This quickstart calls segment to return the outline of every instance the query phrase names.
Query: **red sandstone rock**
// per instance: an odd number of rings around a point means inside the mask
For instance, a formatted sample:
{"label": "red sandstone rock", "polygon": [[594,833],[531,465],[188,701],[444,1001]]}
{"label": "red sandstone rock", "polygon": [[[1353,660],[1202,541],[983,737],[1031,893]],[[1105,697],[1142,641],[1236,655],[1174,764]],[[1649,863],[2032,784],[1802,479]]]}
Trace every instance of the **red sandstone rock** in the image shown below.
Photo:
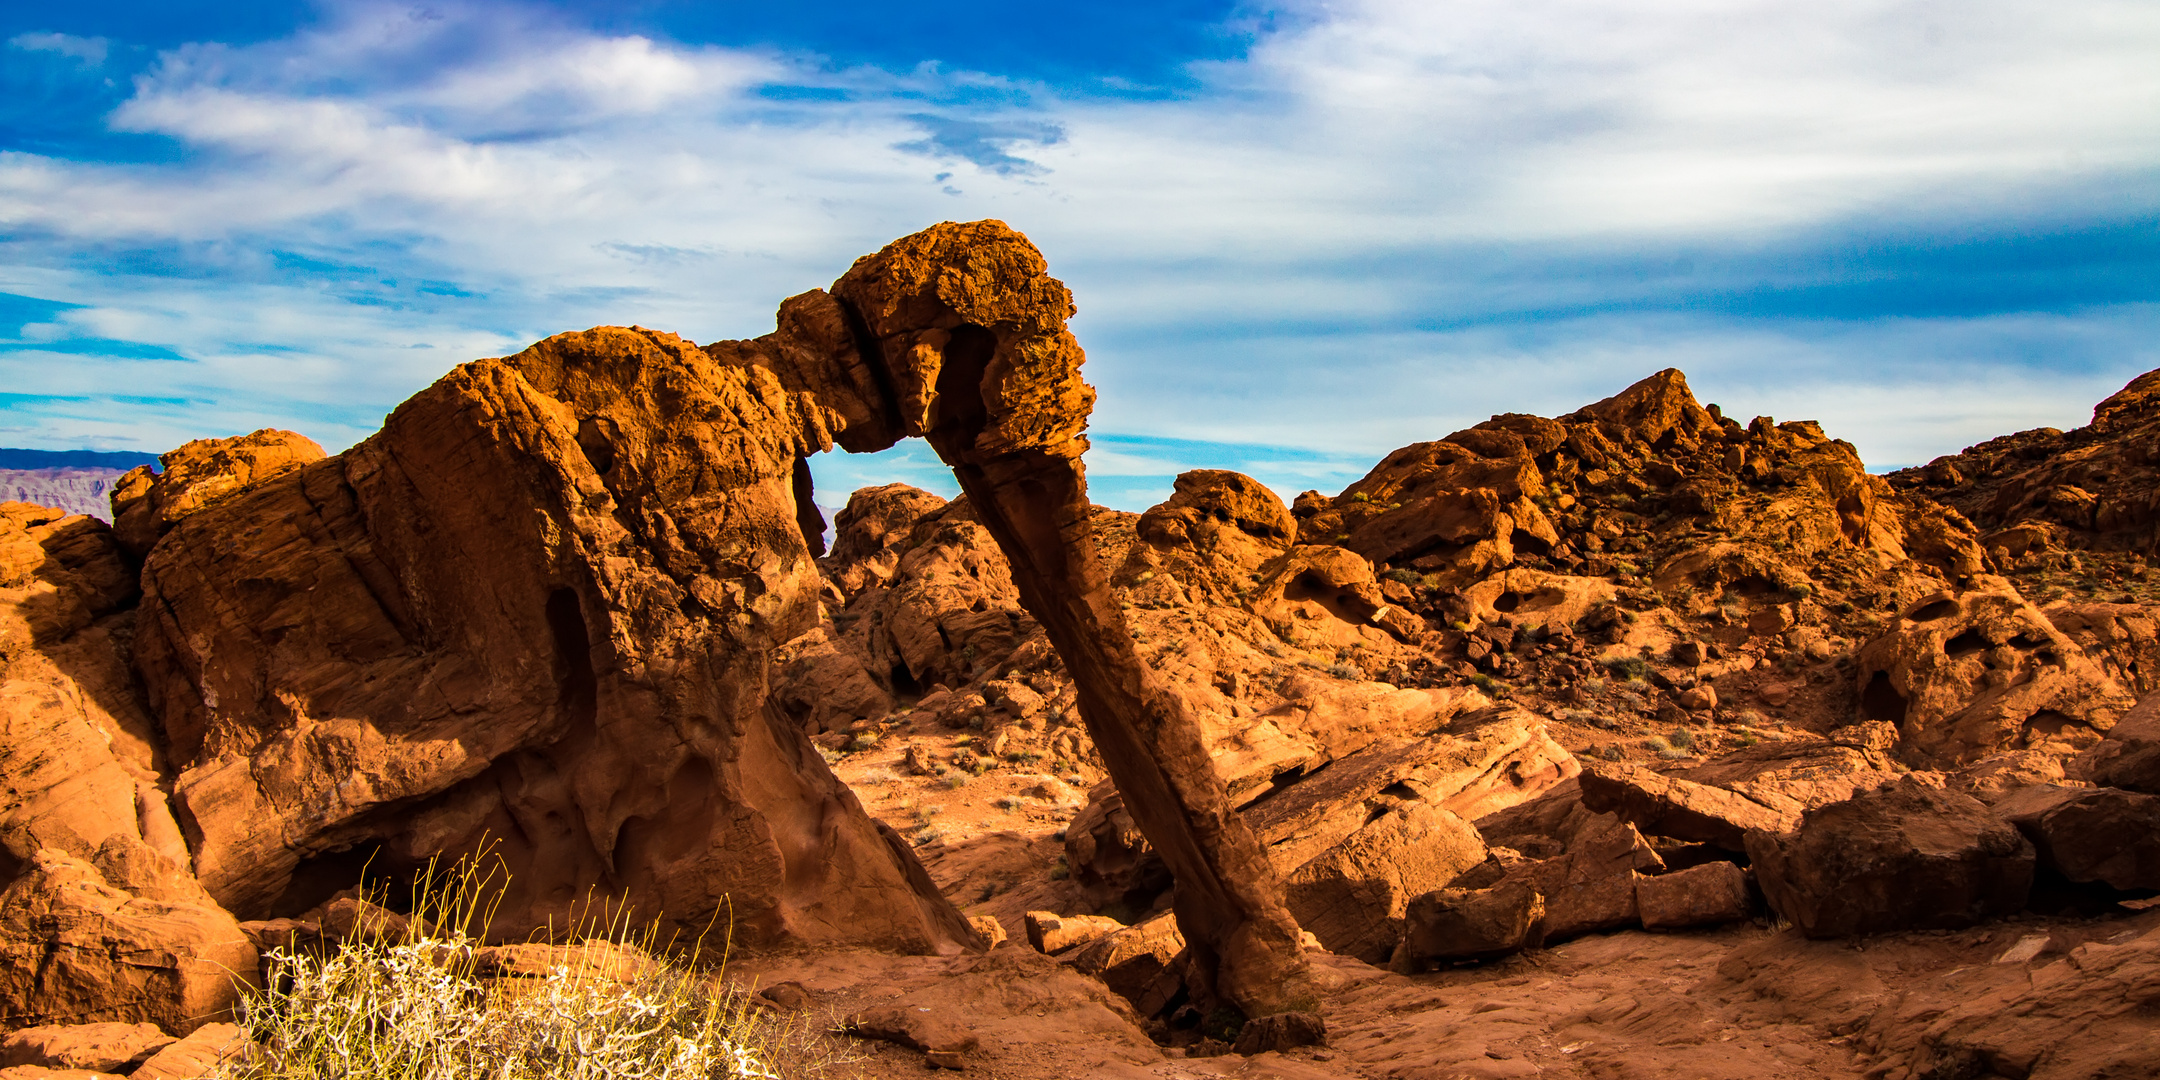
{"label": "red sandstone rock", "polygon": [[1100,916],[1064,915],[1046,911],[1030,911],[1026,917],[1026,932],[1029,944],[1039,952],[1053,954],[1088,943],[1125,928],[1124,924],[1115,919]]}
{"label": "red sandstone rock", "polygon": [[2160,997],[2160,932],[2147,931],[2124,941],[2082,944],[2028,976],[2022,971],[1998,987],[1962,1000],[1943,1001],[1941,1009],[1907,1010],[1877,1019],[1870,1034],[1881,1046],[1876,1067],[1887,1074],[1919,1077],[1967,1075],[2023,1076],[2036,1080],[2081,1080],[2104,1077],[2142,1077],[2160,1074],[2160,1045],[2153,1039],[2149,1010]]}
{"label": "red sandstone rock", "polygon": [[1524,881],[1508,881],[1487,890],[1442,889],[1419,896],[1408,905],[1404,923],[1404,938],[1390,965],[1399,971],[1417,972],[1433,964],[1498,958],[1538,944],[1545,910],[1541,894]]}
{"label": "red sandstone rock", "polygon": [[161,1049],[177,1041],[152,1023],[97,1023],[48,1025],[17,1030],[0,1042],[0,1066],[30,1065],[54,1069],[72,1069],[103,1073],[130,1071]]}
{"label": "red sandstone rock", "polygon": [[168,806],[154,722],[142,709],[119,643],[129,629],[135,584],[109,529],[97,520],[18,503],[0,504],[0,777],[0,883],[8,880],[40,850],[50,848],[99,863],[113,876],[109,883],[134,891],[157,887],[162,873],[140,856],[147,851],[182,867],[190,857]]}
{"label": "red sandstone rock", "polygon": [[2066,768],[2070,776],[2099,784],[2152,794],[2160,794],[2160,694],[2140,700],[2104,738],[2072,759]]}
{"label": "red sandstone rock", "polygon": [[2041,785],[2019,790],[1994,805],[1995,813],[2019,828],[2034,845],[2040,865],[2054,869],[2073,882],[2102,882],[2119,890],[2160,889],[2160,797],[2108,788],[2076,788]]}
{"label": "red sandstone rock", "polygon": [[1768,904],[1810,937],[1842,937],[1906,928],[1960,927],[2020,909],[2032,882],[2035,855],[2031,843],[1970,796],[1944,791],[1908,777],[1897,784],[1807,812],[1794,831],[1784,834],[1750,832],[1747,850]]}
{"label": "red sandstone rock", "polygon": [[153,900],[112,888],[96,867],[57,851],[40,851],[0,897],[0,1014],[32,1023],[98,1021],[155,1024],[168,1031],[185,1032],[230,1013],[242,992],[256,982],[257,952],[230,916],[205,900]]}
{"label": "red sandstone rock", "polygon": [[1708,926],[1747,918],[1753,912],[1744,870],[1731,862],[1715,861],[1666,874],[1639,878],[1635,883],[1637,907],[1643,927],[1653,930]]}
{"label": "red sandstone rock", "polygon": [[225,1023],[211,1023],[198,1028],[184,1038],[165,1047],[146,1061],[130,1075],[141,1080],[207,1080],[222,1066],[244,1052],[247,1044],[244,1030],[237,1025]]}
{"label": "red sandstone rock", "polygon": [[2132,698],[2031,604],[1999,583],[1993,588],[1957,594],[1945,592],[1926,597],[1906,610],[1890,631],[1860,649],[1856,686],[1862,718],[1898,725],[1905,745],[1936,759],[1955,765],[2005,749],[2037,748],[2065,754],[2093,745],[2132,704]]}
{"label": "red sandstone rock", "polygon": [[1402,936],[1402,919],[1412,898],[1443,887],[1485,858],[1486,850],[1475,829],[1453,813],[1422,801],[1378,803],[1370,820],[1328,850],[1296,868],[1287,876],[1286,903],[1303,928],[1331,952],[1357,957],[1373,964],[1384,963]]}
{"label": "red sandstone rock", "polygon": [[219,501],[325,456],[320,444],[294,432],[266,429],[235,438],[195,440],[160,456],[162,472],[154,472],[147,466],[138,467],[117,481],[112,496],[114,527],[122,546],[136,561],[145,557],[153,545],[180,520]]}
{"label": "red sandstone rock", "polygon": [[1583,804],[1594,812],[1614,812],[1647,833],[1712,844],[1734,851],[1744,850],[1744,836],[1749,830],[1786,831],[1797,824],[1802,807],[1797,802],[1780,799],[1774,807],[1723,788],[1658,773],[1645,767],[1591,764],[1581,776]]}
{"label": "red sandstone rock", "polygon": [[1172,914],[1164,913],[1111,932],[1079,948],[1066,958],[1075,971],[1101,979],[1110,990],[1137,1004],[1151,984],[1169,968],[1172,962],[1187,946]]}
{"label": "red sandstone rock", "polygon": [[292,914],[321,898],[294,890],[305,866],[382,844],[377,870],[391,872],[496,839],[512,873],[496,932],[515,935],[544,924],[590,887],[681,927],[702,929],[725,898],[739,942],[858,941],[916,950],[959,947],[975,935],[923,878],[908,850],[869,821],[796,729],[763,708],[764,666],[775,648],[813,625],[820,585],[796,520],[795,459],[827,444],[826,416],[758,366],[726,367],[671,336],[605,328],[551,339],[513,358],[470,363],[398,408],[381,433],[344,454],[293,470],[182,518],[144,568],[155,617],[138,629],[137,654],[192,825],[196,872],[213,895],[247,917]]}

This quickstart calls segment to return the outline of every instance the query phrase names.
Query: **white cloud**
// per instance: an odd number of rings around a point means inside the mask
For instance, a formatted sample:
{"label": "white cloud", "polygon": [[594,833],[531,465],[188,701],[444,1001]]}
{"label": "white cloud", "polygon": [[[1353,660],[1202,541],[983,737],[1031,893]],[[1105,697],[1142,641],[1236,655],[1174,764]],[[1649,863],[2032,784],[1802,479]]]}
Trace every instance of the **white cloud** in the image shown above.
{"label": "white cloud", "polygon": [[28,32],[8,39],[8,44],[22,50],[54,53],[75,59],[93,68],[102,66],[109,53],[109,41],[102,37],[84,37],[52,32]]}
{"label": "white cloud", "polygon": [[[90,306],[51,323],[67,332],[162,344],[198,362],[156,369],[96,367],[96,378],[170,382],[171,396],[263,402],[349,438],[450,363],[591,322],[642,322],[701,339],[762,333],[779,298],[834,278],[854,256],[932,221],[996,216],[1030,232],[1078,293],[1102,429],[1374,453],[1509,409],[1565,410],[1672,363],[1719,392],[1805,403],[1874,458],[1919,459],[1926,446],[2050,418],[2154,363],[2150,307],[2028,321],[1956,316],[1899,324],[1601,311],[1627,273],[1584,263],[1687,248],[1725,252],[1737,267],[1697,287],[1739,290],[1814,230],[2150,209],[2160,164],[2160,6],[2119,0],[2037,5],[1890,0],[1615,5],[1591,0],[1368,0],[1311,5],[1238,60],[1196,65],[1199,89],[1171,100],[1092,99],[932,65],[905,72],[837,68],[817,57],[585,34],[516,7],[346,5],[320,29],[243,49],[197,44],[167,54],[110,120],[118,130],[175,141],[178,161],[104,163],[0,152],[0,223],[15,234],[0,289]],[[1522,323],[1419,327],[1422,312],[1560,311]],[[2022,388],[2005,408],[1978,392],[1914,394],[1914,386],[1982,386]],[[1099,475],[1146,475],[1160,463],[1103,455]],[[2068,349],[2083,366],[2068,379],[2040,375]],[[9,382],[35,360],[0,357]],[[28,34],[15,47],[66,50]]]}

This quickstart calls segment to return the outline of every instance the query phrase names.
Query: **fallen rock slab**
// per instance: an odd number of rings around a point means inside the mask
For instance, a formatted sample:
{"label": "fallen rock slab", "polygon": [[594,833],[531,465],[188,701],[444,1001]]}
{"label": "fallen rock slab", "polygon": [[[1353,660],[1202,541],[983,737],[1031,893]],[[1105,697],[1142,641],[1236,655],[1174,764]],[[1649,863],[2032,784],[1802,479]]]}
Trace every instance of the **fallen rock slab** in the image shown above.
{"label": "fallen rock slab", "polygon": [[1414,974],[1436,964],[1496,959],[1538,944],[1545,911],[1544,897],[1525,881],[1514,880],[1486,889],[1440,889],[1417,897],[1407,906],[1403,940],[1389,966],[1398,971]]}
{"label": "fallen rock slab", "polygon": [[1750,917],[1752,907],[1745,872],[1734,863],[1717,861],[1657,876],[1641,877],[1635,881],[1636,903],[1643,928],[1651,930],[1665,930],[1717,925]]}
{"label": "fallen rock slab", "polygon": [[1090,942],[1126,928],[1125,924],[1113,918],[1083,915],[1061,915],[1047,911],[1030,911],[1025,914],[1026,934],[1030,944],[1039,952],[1053,954]]}
{"label": "fallen rock slab", "polygon": [[2016,829],[1969,796],[1935,788],[1913,777],[1892,786],[1807,812],[1792,833],[1749,832],[1746,849],[1768,904],[1811,938],[1841,937],[1911,928],[1958,928],[2021,909],[2031,888],[2036,858],[2033,845]]}
{"label": "fallen rock slab", "polygon": [[2103,788],[2077,788],[2041,784],[2018,791],[1995,805],[1995,812],[2014,825],[2034,844],[2040,864],[2055,870],[2072,882],[2100,882],[2119,890],[2160,889],[2160,796]]}
{"label": "fallen rock slab", "polygon": [[1797,801],[1779,797],[1774,806],[1727,789],[1663,774],[1644,766],[1598,763],[1586,767],[1580,778],[1583,805],[1593,811],[1616,813],[1646,834],[1715,845],[1736,852],[1745,850],[1745,834],[1751,830],[1785,832],[1795,825],[1803,808]]}
{"label": "fallen rock slab", "polygon": [[1419,800],[1389,806],[1336,846],[1287,875],[1284,899],[1299,923],[1333,953],[1357,957],[1373,964],[1384,963],[1402,937],[1402,918],[1412,897],[1443,887],[1486,858],[1486,848],[1476,830],[1456,814]]}
{"label": "fallen rock slab", "polygon": [[132,1075],[136,1080],[201,1080],[212,1075],[222,1065],[242,1053],[248,1045],[243,1028],[231,1023],[212,1023],[198,1028],[186,1037],[164,1048],[144,1062]]}
{"label": "fallen rock slab", "polygon": [[54,1069],[110,1073],[133,1068],[176,1040],[152,1023],[103,1023],[47,1025],[18,1030],[0,1041],[0,1066],[31,1065]]}
{"label": "fallen rock slab", "polygon": [[1065,959],[1076,971],[1099,979],[1114,992],[1137,1004],[1149,986],[1187,946],[1174,915],[1166,912],[1103,936],[1079,948]]}
{"label": "fallen rock slab", "polygon": [[1327,1045],[1326,1023],[1318,1014],[1306,1012],[1285,1012],[1250,1019],[1243,1025],[1233,1046],[1233,1052],[1247,1057],[1271,1051],[1285,1051],[1302,1047]]}

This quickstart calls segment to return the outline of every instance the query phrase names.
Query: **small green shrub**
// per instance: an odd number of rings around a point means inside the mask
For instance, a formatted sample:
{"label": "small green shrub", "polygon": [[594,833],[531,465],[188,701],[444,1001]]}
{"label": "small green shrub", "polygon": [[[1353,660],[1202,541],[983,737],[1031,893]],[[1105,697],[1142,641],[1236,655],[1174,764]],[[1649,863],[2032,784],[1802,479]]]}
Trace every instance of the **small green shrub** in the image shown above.
{"label": "small green shrub", "polygon": [[1604,661],[1605,666],[1613,678],[1633,683],[1640,683],[1647,679],[1651,668],[1648,661],[1639,656],[1623,656]]}

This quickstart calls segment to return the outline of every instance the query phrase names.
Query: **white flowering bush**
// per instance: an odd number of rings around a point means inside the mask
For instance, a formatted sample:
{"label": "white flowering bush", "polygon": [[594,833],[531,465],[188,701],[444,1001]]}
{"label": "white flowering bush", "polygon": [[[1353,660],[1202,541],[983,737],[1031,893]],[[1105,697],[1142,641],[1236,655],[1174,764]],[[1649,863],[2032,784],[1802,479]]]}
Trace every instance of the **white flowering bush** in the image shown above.
{"label": "white flowering bush", "polygon": [[[266,954],[266,989],[245,1002],[243,1022],[254,1045],[216,1074],[224,1080],[788,1080],[818,1075],[834,1055],[818,1053],[819,1030],[752,1009],[748,995],[723,989],[712,975],[666,959],[595,965],[580,963],[577,949],[561,950],[564,961],[538,977],[484,970],[485,948],[463,930],[473,918],[422,918],[420,914],[471,913],[472,874],[466,873],[443,902],[423,903],[407,928],[354,935],[328,951],[281,947]],[[626,953],[604,939],[593,953],[617,960]]]}

